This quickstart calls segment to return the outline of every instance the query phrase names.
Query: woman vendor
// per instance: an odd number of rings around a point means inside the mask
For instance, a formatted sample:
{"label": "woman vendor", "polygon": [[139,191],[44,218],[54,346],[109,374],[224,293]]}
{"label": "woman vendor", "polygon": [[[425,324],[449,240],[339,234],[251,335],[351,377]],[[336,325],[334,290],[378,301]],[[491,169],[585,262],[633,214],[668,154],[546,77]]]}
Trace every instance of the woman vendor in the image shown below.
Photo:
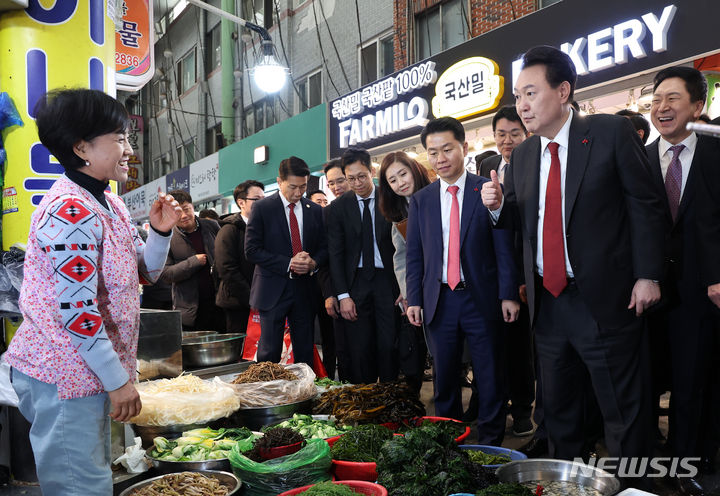
{"label": "woman vendor", "polygon": [[110,180],[124,183],[128,177],[128,159],[133,150],[128,142],[129,116],[122,103],[95,89],[56,90],[43,97],[34,111],[40,140],[66,170],[45,195],[33,215],[27,245],[20,305],[24,320],[10,344],[6,357],[11,367],[11,381],[19,399],[19,409],[31,424],[30,439],[35,457],[38,477],[44,495],[112,495],[110,461],[110,418],[123,423],[140,412],[141,402],[134,386],[140,311],[138,285],[141,279],[152,282],[158,278],[165,263],[172,229],[181,215],[177,201],[161,192],[149,211],[151,230],[146,243],[142,241],[121,198],[106,190]]}

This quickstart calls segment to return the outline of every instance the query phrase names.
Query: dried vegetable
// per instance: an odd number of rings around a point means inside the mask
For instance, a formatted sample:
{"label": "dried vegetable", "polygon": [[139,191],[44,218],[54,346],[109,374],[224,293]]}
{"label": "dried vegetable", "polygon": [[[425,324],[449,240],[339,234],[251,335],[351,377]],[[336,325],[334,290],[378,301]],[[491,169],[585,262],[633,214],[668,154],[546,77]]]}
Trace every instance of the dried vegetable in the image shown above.
{"label": "dried vegetable", "polygon": [[400,422],[404,419],[425,415],[425,409],[416,392],[402,382],[390,382],[364,385],[347,386],[342,388],[333,389],[322,394],[313,409],[313,413],[333,415],[340,424]]}
{"label": "dried vegetable", "polygon": [[275,380],[284,380],[293,381],[298,379],[298,377],[281,365],[271,362],[261,362],[250,365],[246,371],[238,375],[232,382],[232,384],[242,384],[258,382],[265,382]]}

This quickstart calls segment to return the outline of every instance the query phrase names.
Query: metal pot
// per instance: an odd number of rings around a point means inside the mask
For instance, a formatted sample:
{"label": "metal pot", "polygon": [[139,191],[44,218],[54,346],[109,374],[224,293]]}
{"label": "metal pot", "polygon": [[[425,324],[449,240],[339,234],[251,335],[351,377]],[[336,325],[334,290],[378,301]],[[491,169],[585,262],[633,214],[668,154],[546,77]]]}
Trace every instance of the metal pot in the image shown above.
{"label": "metal pot", "polygon": [[303,401],[282,405],[252,408],[241,408],[229,416],[230,424],[244,426],[255,431],[259,430],[264,426],[289,418],[295,413],[311,413],[312,409],[312,399],[303,400]]}
{"label": "metal pot", "polygon": [[183,365],[185,368],[190,367],[206,367],[219,365],[232,362],[238,360],[241,354],[246,334],[234,333],[218,334],[203,336],[187,339],[183,339],[182,344]]}
{"label": "metal pot", "polygon": [[516,482],[521,483],[535,481],[562,481],[569,482],[592,488],[606,496],[615,495],[620,489],[620,481],[610,473],[600,469],[576,462],[552,459],[529,459],[513,461],[499,467],[495,473],[501,482]]}
{"label": "metal pot", "polygon": [[182,433],[193,429],[205,427],[207,425],[197,424],[182,424],[163,426],[147,426],[135,425],[133,424],[132,426],[135,433],[141,438],[143,448],[147,449],[153,446],[153,441],[155,437],[163,437],[170,440],[175,439],[182,436]]}
{"label": "metal pot", "polygon": [[146,455],[152,464],[160,473],[165,474],[186,471],[197,472],[207,470],[216,470],[230,472],[232,469],[228,458],[197,461],[169,461],[156,459]]}
{"label": "metal pot", "polygon": [[182,334],[182,339],[185,340],[193,338],[206,336],[210,335],[214,335],[218,334],[217,331],[183,331]]}
{"label": "metal pot", "polygon": [[[220,482],[229,487],[228,496],[229,496],[238,492],[241,486],[241,481],[232,473],[222,471],[200,470],[196,472],[209,477],[210,476],[217,478]],[[130,496],[135,491],[150,485],[157,480],[167,476],[162,474],[161,476],[150,478],[129,487],[122,492],[119,496]]]}

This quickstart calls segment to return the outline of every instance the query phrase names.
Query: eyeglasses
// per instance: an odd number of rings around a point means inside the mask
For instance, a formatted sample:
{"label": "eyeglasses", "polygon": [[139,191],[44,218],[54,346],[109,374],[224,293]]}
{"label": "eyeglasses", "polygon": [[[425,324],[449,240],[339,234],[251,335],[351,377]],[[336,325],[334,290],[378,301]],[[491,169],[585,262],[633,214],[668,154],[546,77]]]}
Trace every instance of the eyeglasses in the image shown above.
{"label": "eyeglasses", "polygon": [[366,173],[356,176],[346,176],[347,181],[351,184],[353,184],[357,182],[364,182],[369,179],[370,175],[367,173]]}
{"label": "eyeglasses", "polygon": [[333,181],[329,181],[327,182],[328,186],[332,187],[337,184],[338,185],[344,184],[346,181],[344,177],[342,177]]}
{"label": "eyeglasses", "polygon": [[[515,140],[519,139],[524,136],[524,132],[517,130],[519,131],[512,131],[509,135],[511,139]],[[504,132],[495,132],[494,135],[497,141],[502,141],[508,136],[508,133]]]}
{"label": "eyeglasses", "polygon": [[257,197],[253,198],[249,197],[244,199],[247,201],[257,201],[265,198],[263,197]]}

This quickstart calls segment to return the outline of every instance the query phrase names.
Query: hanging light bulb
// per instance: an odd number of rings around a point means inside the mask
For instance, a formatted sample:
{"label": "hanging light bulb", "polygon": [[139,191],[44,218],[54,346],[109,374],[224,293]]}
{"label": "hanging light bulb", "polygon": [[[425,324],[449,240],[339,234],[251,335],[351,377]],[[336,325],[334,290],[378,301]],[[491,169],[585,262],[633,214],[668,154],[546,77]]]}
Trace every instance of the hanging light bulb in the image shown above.
{"label": "hanging light bulb", "polygon": [[288,73],[288,69],[277,62],[276,53],[271,40],[263,40],[261,52],[252,71],[254,79],[259,88],[268,93],[275,93],[281,90],[285,85]]}

